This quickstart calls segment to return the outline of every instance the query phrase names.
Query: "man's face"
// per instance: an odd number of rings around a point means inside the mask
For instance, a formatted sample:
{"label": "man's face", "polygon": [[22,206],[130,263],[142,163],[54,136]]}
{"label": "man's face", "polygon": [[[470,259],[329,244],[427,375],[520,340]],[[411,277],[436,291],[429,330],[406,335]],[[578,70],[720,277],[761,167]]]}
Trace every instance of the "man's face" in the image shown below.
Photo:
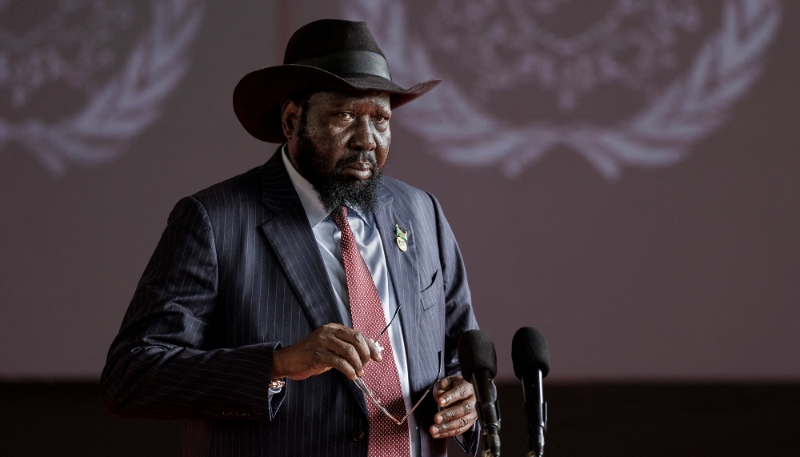
{"label": "man's face", "polygon": [[376,202],[378,185],[388,154],[391,136],[389,122],[391,111],[389,94],[384,93],[363,93],[319,92],[312,95],[302,108],[291,102],[284,105],[284,130],[287,135],[290,159],[301,174],[315,187],[327,211],[346,203],[366,211],[373,210]]}

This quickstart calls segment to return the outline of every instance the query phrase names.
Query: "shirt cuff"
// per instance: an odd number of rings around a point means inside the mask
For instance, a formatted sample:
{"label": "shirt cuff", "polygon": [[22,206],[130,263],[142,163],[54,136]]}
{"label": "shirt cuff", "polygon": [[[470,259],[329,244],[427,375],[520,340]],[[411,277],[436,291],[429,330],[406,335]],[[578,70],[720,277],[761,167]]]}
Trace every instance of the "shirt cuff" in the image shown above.
{"label": "shirt cuff", "polygon": [[285,397],[286,388],[288,387],[288,384],[281,388],[276,389],[268,388],[268,408],[269,416],[270,420],[274,418],[278,411]]}

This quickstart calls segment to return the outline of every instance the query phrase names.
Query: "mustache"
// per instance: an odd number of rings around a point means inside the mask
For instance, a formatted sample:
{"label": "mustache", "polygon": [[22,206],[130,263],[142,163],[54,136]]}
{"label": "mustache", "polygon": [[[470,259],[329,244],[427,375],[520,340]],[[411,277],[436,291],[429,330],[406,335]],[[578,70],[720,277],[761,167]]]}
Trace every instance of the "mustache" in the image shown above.
{"label": "mustache", "polygon": [[377,169],[377,162],[374,153],[369,151],[361,151],[353,154],[349,156],[339,160],[336,167],[337,170],[345,167],[351,164],[355,163],[366,162],[371,164],[374,169]]}

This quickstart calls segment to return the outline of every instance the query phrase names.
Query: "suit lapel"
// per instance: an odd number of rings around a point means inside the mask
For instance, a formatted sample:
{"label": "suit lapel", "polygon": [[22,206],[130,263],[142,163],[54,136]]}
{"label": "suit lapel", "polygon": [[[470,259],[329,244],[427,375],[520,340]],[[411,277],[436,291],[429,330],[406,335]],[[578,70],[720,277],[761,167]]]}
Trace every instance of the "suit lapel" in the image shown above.
{"label": "suit lapel", "polygon": [[[317,328],[332,322],[343,324],[330,283],[324,263],[320,255],[318,246],[304,209],[288,174],[283,164],[280,146],[278,150],[262,169],[262,203],[273,211],[273,216],[261,226],[281,264],[299,299],[313,328]],[[340,376],[359,404],[365,416],[369,416],[363,393],[358,388],[355,384],[342,375]]]}
{"label": "suit lapel", "polygon": [[[388,268],[400,310],[399,317],[402,326],[408,364],[410,373],[416,373],[420,372],[416,365],[418,360],[416,356],[419,350],[418,343],[420,339],[417,334],[418,327],[417,320],[420,310],[419,282],[417,268],[417,254],[411,215],[402,203],[395,200],[385,186],[381,186],[381,192],[379,196],[379,206],[375,213],[377,225],[382,241]],[[406,252],[401,251],[396,243],[396,223],[401,228],[408,231],[408,248]],[[414,378],[410,376],[409,380],[412,392],[420,390],[420,386],[416,386]]]}
{"label": "suit lapel", "polygon": [[283,165],[279,147],[278,152],[262,167],[262,203],[273,211],[274,216],[262,225],[262,229],[302,304],[309,320],[314,328],[333,322],[342,323],[335,301],[327,273],[302,204]]}

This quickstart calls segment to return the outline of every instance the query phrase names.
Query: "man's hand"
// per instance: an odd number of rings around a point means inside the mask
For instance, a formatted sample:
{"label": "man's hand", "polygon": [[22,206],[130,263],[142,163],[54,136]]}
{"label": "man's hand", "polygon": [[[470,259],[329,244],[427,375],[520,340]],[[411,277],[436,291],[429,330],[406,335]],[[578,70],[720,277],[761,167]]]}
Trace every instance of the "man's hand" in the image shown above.
{"label": "man's hand", "polygon": [[300,341],[290,346],[280,348],[274,352],[271,371],[270,375],[272,379],[285,378],[300,380],[326,372],[332,368],[340,371],[352,380],[363,375],[363,370],[370,360],[381,361],[381,348],[372,340],[355,330],[336,323],[329,323],[317,329]]}
{"label": "man's hand", "polygon": [[478,418],[475,408],[476,399],[472,384],[468,382],[459,376],[450,376],[440,381],[433,391],[434,398],[440,410],[434,417],[435,425],[431,426],[430,433],[435,438],[445,438],[459,435],[470,429],[472,425]]}

